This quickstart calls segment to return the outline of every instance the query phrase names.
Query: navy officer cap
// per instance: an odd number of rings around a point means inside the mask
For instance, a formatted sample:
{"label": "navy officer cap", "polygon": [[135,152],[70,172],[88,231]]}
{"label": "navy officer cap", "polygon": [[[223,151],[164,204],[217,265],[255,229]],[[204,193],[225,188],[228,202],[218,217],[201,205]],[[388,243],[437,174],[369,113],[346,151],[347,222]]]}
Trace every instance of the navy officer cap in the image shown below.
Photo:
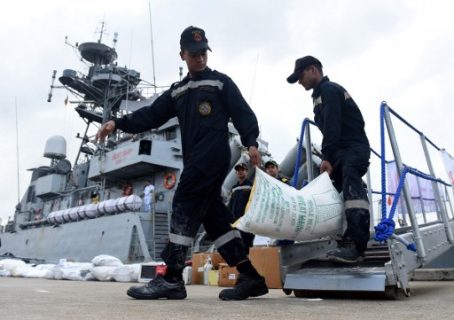
{"label": "navy officer cap", "polygon": [[240,162],[242,163],[237,163],[239,164],[235,165],[234,169],[237,170],[241,168],[245,170],[248,170],[248,168],[246,164],[247,163]]}
{"label": "navy officer cap", "polygon": [[192,53],[195,53],[202,50],[211,50],[208,44],[208,39],[206,38],[204,30],[200,28],[193,26],[188,26],[182,33],[180,39],[180,46],[182,50],[185,49]]}
{"label": "navy officer cap", "polygon": [[270,165],[272,165],[276,167],[279,167],[277,162],[274,160],[268,160],[265,164],[265,168],[266,168]]}
{"label": "navy officer cap", "polygon": [[295,61],[295,65],[293,73],[287,78],[288,83],[293,83],[297,82],[302,71],[309,66],[314,65],[320,67],[318,68],[322,68],[322,65],[320,61],[316,58],[312,56],[307,56],[300,58]]}

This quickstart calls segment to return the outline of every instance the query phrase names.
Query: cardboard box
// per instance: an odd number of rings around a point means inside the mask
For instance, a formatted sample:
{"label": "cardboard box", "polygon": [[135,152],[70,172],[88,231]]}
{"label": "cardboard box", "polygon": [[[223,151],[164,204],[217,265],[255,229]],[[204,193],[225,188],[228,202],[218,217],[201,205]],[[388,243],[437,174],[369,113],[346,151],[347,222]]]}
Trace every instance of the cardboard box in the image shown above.
{"label": "cardboard box", "polygon": [[216,253],[193,253],[192,258],[192,284],[203,284],[203,268],[208,258],[211,257],[212,265],[213,265],[213,269],[217,269],[220,263],[225,262],[219,253],[215,252]]}
{"label": "cardboard box", "polygon": [[254,266],[261,275],[265,278],[268,288],[272,289],[276,289],[282,288],[281,270],[280,255],[280,247],[251,247],[249,253],[249,258]]}
{"label": "cardboard box", "polygon": [[233,287],[235,284],[239,274],[235,267],[229,267],[226,263],[222,263],[220,264],[219,265],[219,278],[218,285],[221,287]]}

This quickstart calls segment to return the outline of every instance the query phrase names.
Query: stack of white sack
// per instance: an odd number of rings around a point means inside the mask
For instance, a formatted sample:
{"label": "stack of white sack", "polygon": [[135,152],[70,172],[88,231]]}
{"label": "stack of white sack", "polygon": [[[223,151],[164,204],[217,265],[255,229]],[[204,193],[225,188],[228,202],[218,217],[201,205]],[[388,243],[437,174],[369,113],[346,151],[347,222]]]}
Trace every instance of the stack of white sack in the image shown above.
{"label": "stack of white sack", "polygon": [[69,262],[65,259],[60,259],[59,264],[41,264],[37,265],[31,264],[27,264],[23,261],[18,259],[8,259],[0,260],[0,277],[10,277],[45,278],[49,279],[83,281],[94,280],[105,281],[134,282],[138,282],[141,266],[137,264],[124,265],[118,258],[107,255],[100,255],[93,258],[92,262],[85,263],[77,262]]}
{"label": "stack of white sack", "polygon": [[53,278],[53,268],[56,266],[53,264],[43,264],[39,265],[27,264],[23,261],[19,259],[5,259],[0,261],[0,276],[8,277],[10,276],[15,277],[38,278]]}
{"label": "stack of white sack", "polygon": [[343,201],[340,195],[334,187],[327,173],[322,174],[312,181],[302,189],[298,190],[281,182],[258,169],[256,173],[255,179],[249,200],[244,215],[234,224],[238,229],[248,232],[277,239],[285,239],[299,241],[317,239],[342,233],[342,221]]}
{"label": "stack of white sack", "polygon": [[100,281],[107,281],[130,282],[137,282],[139,277],[140,269],[140,264],[125,265],[117,258],[112,256],[106,255],[100,255],[95,257],[92,261],[93,266],[90,271],[94,278]]}
{"label": "stack of white sack", "polygon": [[21,277],[26,269],[27,267],[26,263],[24,261],[15,259],[2,259],[4,260],[0,260],[0,275],[6,277],[12,276],[15,277]]}

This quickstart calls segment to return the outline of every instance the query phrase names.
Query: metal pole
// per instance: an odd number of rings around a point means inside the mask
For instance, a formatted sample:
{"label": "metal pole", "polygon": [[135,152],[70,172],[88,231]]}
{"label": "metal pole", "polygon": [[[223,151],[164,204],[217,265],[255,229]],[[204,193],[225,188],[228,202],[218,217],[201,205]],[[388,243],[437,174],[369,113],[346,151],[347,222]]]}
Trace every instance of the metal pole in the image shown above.
{"label": "metal pole", "polygon": [[446,184],[444,187],[445,189],[445,196],[449,204],[451,211],[451,218],[454,218],[454,213],[451,201],[447,188]]}
{"label": "metal pole", "polygon": [[375,224],[375,220],[373,204],[373,197],[372,190],[371,179],[370,168],[369,168],[366,175],[367,182],[368,188],[369,205],[369,209],[371,217],[370,222],[370,228],[372,231]]}
{"label": "metal pole", "polygon": [[305,128],[305,134],[304,132],[305,137],[305,141],[306,155],[306,160],[307,168],[308,180],[311,181],[314,179],[313,168],[312,150],[309,123],[308,123]]}
{"label": "metal pole", "polygon": [[[409,191],[408,181],[406,179],[403,190],[405,201],[414,233],[414,237],[417,248],[418,257],[424,262],[426,255],[425,250],[420,231],[411,202],[411,197]],[[396,165],[399,177],[403,170],[403,166],[401,157],[394,131],[391,121],[388,108],[384,108],[384,116],[389,137],[394,156],[396,161]]]}
{"label": "metal pole", "polygon": [[[450,243],[454,243],[452,232],[448,221],[447,212],[443,203],[441,197],[438,185],[435,181],[432,181],[432,186],[435,198],[439,205],[441,212],[441,216],[444,226],[447,237]],[[428,150],[425,136],[421,133],[420,137],[430,174],[433,178],[437,178],[436,177],[432,164]]]}

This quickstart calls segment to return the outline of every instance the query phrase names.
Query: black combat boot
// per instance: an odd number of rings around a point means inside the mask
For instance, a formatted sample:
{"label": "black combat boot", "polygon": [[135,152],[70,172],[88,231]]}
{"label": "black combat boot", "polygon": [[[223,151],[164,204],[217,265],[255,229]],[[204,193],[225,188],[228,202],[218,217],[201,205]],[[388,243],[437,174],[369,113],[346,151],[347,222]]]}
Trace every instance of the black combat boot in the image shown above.
{"label": "black combat boot", "polygon": [[219,298],[222,300],[242,300],[246,299],[250,297],[257,297],[268,293],[268,289],[264,278],[260,276],[257,278],[252,277],[248,274],[240,273],[240,274],[234,287],[230,289],[226,289],[222,290],[219,294]]}
{"label": "black combat boot", "polygon": [[364,260],[363,254],[359,253],[354,245],[350,245],[352,246],[343,246],[336,249],[328,252],[327,255],[328,260],[335,262],[349,264],[353,264],[358,263]]}
{"label": "black combat boot", "polygon": [[187,295],[184,283],[182,280],[174,283],[169,282],[165,280],[163,276],[159,275],[154,279],[150,281],[147,285],[143,286],[135,286],[128,289],[127,294],[129,296],[136,299],[148,299],[153,300],[162,298],[173,299],[185,299]]}

